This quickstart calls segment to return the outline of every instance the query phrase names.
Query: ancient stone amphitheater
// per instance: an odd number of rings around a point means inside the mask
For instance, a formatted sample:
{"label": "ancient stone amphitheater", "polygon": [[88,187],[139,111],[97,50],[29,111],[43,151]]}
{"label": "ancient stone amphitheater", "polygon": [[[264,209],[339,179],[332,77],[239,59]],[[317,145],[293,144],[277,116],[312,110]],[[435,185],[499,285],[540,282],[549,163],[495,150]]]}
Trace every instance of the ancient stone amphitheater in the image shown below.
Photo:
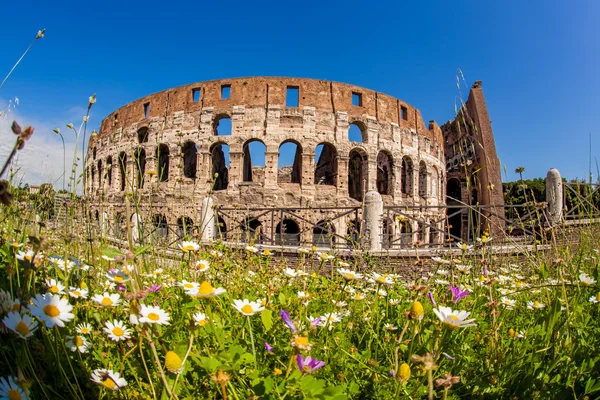
{"label": "ancient stone amphitheater", "polygon": [[[445,210],[437,207],[445,205],[446,165],[443,130],[433,121],[426,125],[417,109],[404,101],[369,89],[342,83],[310,79],[270,77],[250,77],[201,82],[170,89],[141,98],[120,108],[103,120],[99,133],[91,138],[86,159],[85,194],[92,213],[104,230],[122,238],[128,225],[137,241],[143,236],[172,243],[187,235],[209,240],[248,241],[278,245],[343,245],[358,239],[360,230],[369,229],[380,243],[404,246],[416,240],[426,243],[442,243]],[[379,215],[369,227],[367,209],[370,203]]]}

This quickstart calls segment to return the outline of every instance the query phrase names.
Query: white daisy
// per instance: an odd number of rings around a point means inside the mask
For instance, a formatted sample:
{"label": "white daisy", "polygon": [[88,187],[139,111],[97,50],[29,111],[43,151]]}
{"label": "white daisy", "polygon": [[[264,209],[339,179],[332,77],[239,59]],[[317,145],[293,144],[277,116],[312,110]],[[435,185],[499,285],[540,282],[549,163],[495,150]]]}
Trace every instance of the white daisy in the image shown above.
{"label": "white daisy", "polygon": [[195,242],[191,241],[182,241],[182,242],[178,244],[178,246],[181,250],[181,251],[186,253],[191,251],[194,252],[198,251],[200,248],[199,244]]}
{"label": "white daisy", "polygon": [[387,322],[384,326],[386,330],[390,331],[394,331],[398,329],[398,327],[392,324],[388,323]]}
{"label": "white daisy", "polygon": [[47,328],[53,328],[55,325],[61,328],[65,326],[65,322],[69,322],[74,318],[74,314],[71,313],[73,307],[69,304],[67,299],[63,299],[58,295],[45,294],[45,295],[38,294],[32,299],[31,314],[44,322]]}
{"label": "white daisy", "polygon": [[199,326],[204,326],[208,323],[209,319],[208,318],[205,314],[201,312],[196,312],[192,317],[195,323]]}
{"label": "white daisy", "polygon": [[92,372],[91,376],[91,380],[95,383],[104,387],[110,390],[116,391],[126,386],[127,384],[126,380],[120,376],[120,374],[111,370],[103,369],[97,369]]}
{"label": "white daisy", "polygon": [[126,282],[130,279],[128,275],[122,272],[116,271],[118,272],[107,272],[105,276],[110,280],[118,284],[122,284]]}
{"label": "white daisy", "polygon": [[193,290],[197,291],[200,285],[201,284],[199,284],[195,282],[189,282],[185,280],[182,281],[178,284],[186,290],[184,291]]}
{"label": "white daisy", "polygon": [[68,342],[67,340],[66,346],[73,352],[79,351],[81,353],[87,353],[89,345],[89,343],[85,337],[78,335],[74,335],[76,336],[67,336]]}
{"label": "white daisy", "polygon": [[380,284],[385,284],[389,285],[394,284],[394,281],[389,274],[379,274],[375,272],[373,272],[371,276],[372,276],[372,281],[373,281]]}
{"label": "white daisy", "polygon": [[82,288],[70,287],[69,290],[69,295],[74,298],[80,298],[87,299],[89,292],[87,288]]}
{"label": "white daisy", "polygon": [[33,250],[27,250],[26,252],[20,251],[14,256],[19,260],[23,261],[27,261],[31,262],[35,254]]}
{"label": "white daisy", "polygon": [[17,383],[18,378],[10,376],[8,378],[0,377],[0,399],[17,400],[22,400],[29,399],[29,397],[26,393]]}
{"label": "white daisy", "polygon": [[395,306],[399,304],[400,303],[400,299],[393,298],[395,299],[389,299],[388,301],[390,305]]}
{"label": "white daisy", "polygon": [[210,264],[211,263],[207,260],[200,260],[195,263],[195,270],[198,272],[204,272],[208,270],[209,270]]}
{"label": "white daisy", "polygon": [[516,304],[516,300],[510,299],[509,299],[505,296],[504,295],[501,299],[501,303],[503,304],[506,309],[510,310],[514,309],[513,308]]}
{"label": "white daisy", "polygon": [[94,296],[90,299],[102,306],[106,306],[106,307],[119,305],[121,301],[120,295],[115,293],[116,294],[110,294],[106,292],[102,295],[98,294]]}
{"label": "white daisy", "polygon": [[290,268],[286,268],[284,271],[284,274],[289,277],[293,278],[298,276],[302,274],[299,273],[301,272]]}
{"label": "white daisy", "polygon": [[257,253],[259,251],[258,248],[257,248],[253,246],[247,245],[249,246],[246,246],[245,250],[252,253]]}
{"label": "white daisy", "polygon": [[235,299],[233,306],[241,313],[246,316],[251,316],[263,310],[264,310],[264,306],[259,301],[251,302],[247,299],[241,300]]}
{"label": "white daisy", "polygon": [[61,283],[57,281],[54,279],[49,279],[45,281],[45,282],[48,289],[48,292],[52,294],[65,294],[65,286]]}
{"label": "white daisy", "polygon": [[433,261],[438,264],[451,264],[451,261],[443,259],[444,258],[438,257],[432,257],[432,261]]}
{"label": "white daisy", "polygon": [[16,335],[22,339],[26,339],[31,336],[32,336],[38,325],[37,321],[26,314],[22,315],[18,312],[12,311],[6,315],[2,321],[7,328],[13,331]]}
{"label": "white daisy", "polygon": [[347,280],[353,280],[362,279],[363,275],[347,269],[343,268],[339,268],[337,271]]}
{"label": "white daisy", "polygon": [[546,307],[545,304],[542,303],[536,300],[535,302],[529,301],[527,304],[527,308],[531,310],[538,309],[542,309]]}
{"label": "white daisy", "polygon": [[139,322],[142,323],[146,323],[164,325],[169,325],[170,315],[160,308],[152,306],[147,306],[142,304],[141,306]]}
{"label": "white daisy", "polygon": [[129,339],[131,336],[131,331],[125,327],[122,321],[115,320],[113,321],[107,321],[103,330],[108,334],[109,338],[117,342],[123,340]]}
{"label": "white daisy", "polygon": [[592,296],[589,298],[589,302],[590,302],[594,304],[598,303],[599,301],[600,295],[598,296]]}
{"label": "white daisy", "polygon": [[470,265],[456,264],[456,269],[461,272],[464,273],[468,273],[472,267]]}
{"label": "white daisy", "polygon": [[462,251],[467,251],[472,249],[473,247],[474,246],[464,243],[457,243],[457,247]]}
{"label": "white daisy", "polygon": [[186,291],[187,294],[193,297],[213,297],[222,294],[226,292],[226,290],[222,288],[213,288],[209,282],[205,281],[200,284],[200,286],[196,289],[191,289]]}
{"label": "white daisy", "polygon": [[90,324],[86,323],[82,323],[78,325],[77,324],[76,332],[82,335],[84,335],[91,334],[92,330],[92,328]]}
{"label": "white daisy", "polygon": [[438,309],[433,309],[433,311],[443,323],[451,328],[455,329],[456,328],[476,326],[475,319],[467,319],[471,312],[463,311],[453,310],[449,307],[439,306]]}
{"label": "white daisy", "polygon": [[596,280],[591,277],[585,273],[581,273],[579,276],[579,278],[581,282],[582,285],[586,286],[590,286],[596,284]]}

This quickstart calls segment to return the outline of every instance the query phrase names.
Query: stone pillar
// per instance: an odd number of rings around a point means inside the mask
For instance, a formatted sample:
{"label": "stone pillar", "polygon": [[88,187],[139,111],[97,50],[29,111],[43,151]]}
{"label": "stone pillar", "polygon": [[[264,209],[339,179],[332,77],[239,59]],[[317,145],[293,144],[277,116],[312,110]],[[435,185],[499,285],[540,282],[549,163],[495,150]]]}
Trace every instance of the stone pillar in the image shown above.
{"label": "stone pillar", "polygon": [[217,234],[216,229],[216,214],[214,208],[214,203],[212,197],[207,197],[202,200],[201,208],[200,225],[199,223],[201,236],[202,241],[206,241],[210,242],[214,241]]}
{"label": "stone pillar", "polygon": [[550,224],[557,224],[561,222],[563,217],[563,185],[560,173],[557,169],[553,168],[547,173],[546,182],[546,199],[548,210],[548,219]]}
{"label": "stone pillar", "polygon": [[229,180],[228,187],[232,187],[236,184],[243,181],[243,151],[234,151],[230,147],[230,159],[229,176]]}
{"label": "stone pillar", "polygon": [[265,187],[277,187],[278,164],[279,150],[273,145],[269,145],[265,154]]}
{"label": "stone pillar", "polygon": [[337,182],[337,187],[338,193],[343,194],[341,195],[348,196],[348,170],[349,156],[343,156],[338,154],[337,161],[338,163],[337,168],[338,174],[336,182]]}
{"label": "stone pillar", "polygon": [[302,186],[314,185],[314,174],[315,168],[314,161],[315,155],[314,151],[307,151],[302,153],[302,173],[301,182]]}
{"label": "stone pillar", "polygon": [[381,233],[383,210],[383,203],[381,195],[376,191],[371,190],[366,193],[364,201],[365,202],[364,217],[363,216],[364,221],[362,233],[363,233],[363,242],[367,250],[372,251],[380,251],[382,247],[381,245],[382,231]]}

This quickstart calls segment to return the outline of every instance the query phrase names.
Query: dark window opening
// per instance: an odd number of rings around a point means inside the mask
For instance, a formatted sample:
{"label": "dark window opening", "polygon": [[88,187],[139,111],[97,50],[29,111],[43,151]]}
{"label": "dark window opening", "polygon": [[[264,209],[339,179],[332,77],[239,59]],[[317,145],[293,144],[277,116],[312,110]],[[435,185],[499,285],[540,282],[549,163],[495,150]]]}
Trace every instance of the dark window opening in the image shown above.
{"label": "dark window opening", "polygon": [[277,183],[291,183],[300,184],[302,177],[302,149],[300,145],[294,142],[286,141],[281,144],[279,149]]}
{"label": "dark window opening", "polygon": [[412,228],[411,224],[407,220],[403,221],[399,224],[400,233],[399,231],[400,241],[402,247],[407,247],[413,241],[412,238],[413,235]]}
{"label": "dark window opening", "polygon": [[148,141],[149,131],[147,127],[143,127],[139,129],[137,133],[138,137],[138,143],[147,143]]}
{"label": "dark window opening", "polygon": [[448,217],[447,223],[448,233],[453,236],[452,240],[459,240],[462,236],[462,210],[460,206],[462,202],[461,187],[461,182],[457,179],[454,178],[449,180],[448,179],[446,191],[446,200],[448,207],[447,213]]}
{"label": "dark window opening", "polygon": [[96,152],[96,147],[94,147],[92,151],[93,160],[97,159],[96,158],[96,156],[97,150]]}
{"label": "dark window opening", "polygon": [[286,107],[298,107],[299,105],[299,87],[295,86],[287,86],[286,93]]}
{"label": "dark window opening", "polygon": [[186,216],[185,216],[178,218],[177,222],[178,228],[178,235],[179,239],[190,239],[193,234],[193,231],[194,227],[192,219]]}
{"label": "dark window opening", "polygon": [[251,140],[244,145],[243,150],[243,182],[251,182],[264,183],[266,159],[266,147],[262,141],[256,140]]}
{"label": "dark window opening", "polygon": [[114,123],[116,124],[118,121],[118,114],[114,114]]}
{"label": "dark window opening", "polygon": [[228,145],[222,144],[216,144],[211,151],[212,167],[212,178],[214,181],[213,189],[216,191],[228,189],[228,173],[230,160],[229,157],[229,153],[230,149]]}
{"label": "dark window opening", "polygon": [[198,152],[196,144],[192,142],[186,142],[182,149],[184,161],[184,176],[187,178],[196,179],[197,175],[197,152]]}
{"label": "dark window opening", "polygon": [[244,223],[242,224],[241,228],[243,232],[241,240],[245,242],[259,244],[263,242],[262,224],[258,219],[254,218],[248,217]]}
{"label": "dark window opening", "polygon": [[393,162],[391,156],[382,151],[377,154],[377,180],[376,184],[378,192],[383,195],[392,195],[393,193],[392,187],[394,179],[393,178]]}
{"label": "dark window opening", "polygon": [[215,120],[215,135],[220,136],[230,136],[232,133],[232,125],[231,118],[227,117],[222,117]]}
{"label": "dark window opening", "polygon": [[406,121],[407,119],[408,121],[408,111],[407,107],[403,106],[401,106],[400,113],[401,119]]}
{"label": "dark window opening", "polygon": [[93,191],[94,187],[95,173],[95,171],[93,165],[90,167],[91,173],[91,188]]}
{"label": "dark window opening", "polygon": [[402,194],[413,196],[413,170],[412,161],[409,157],[404,157],[402,161],[401,185],[401,190]]}
{"label": "dark window opening", "polygon": [[153,220],[154,224],[154,237],[156,241],[166,242],[168,239],[168,226],[166,217],[163,215],[155,215]]}
{"label": "dark window opening", "polygon": [[144,184],[146,163],[146,154],[144,149],[138,148],[134,154],[134,160],[136,165],[137,175],[137,188],[143,188]]}
{"label": "dark window opening", "polygon": [[103,169],[102,162],[100,159],[98,162],[98,184],[100,189],[102,189],[102,177]]}
{"label": "dark window opening", "polygon": [[227,226],[224,219],[222,217],[218,217],[216,221],[215,231],[221,240],[225,241],[227,238]]}
{"label": "dark window opening", "polygon": [[114,229],[113,231],[117,239],[122,239],[125,237],[126,229],[123,223],[123,214],[121,213],[116,213],[115,216],[114,225]]}
{"label": "dark window opening", "polygon": [[148,118],[149,114],[149,109],[150,103],[148,102],[149,103],[144,103],[144,118]]}
{"label": "dark window opening", "polygon": [[106,163],[106,177],[109,189],[111,186],[112,188],[112,174],[113,164],[112,157],[108,157]]}
{"label": "dark window opening", "polygon": [[192,89],[192,98],[195,103],[199,102],[201,97],[201,89],[199,88],[196,88]]}
{"label": "dark window opening", "polygon": [[392,247],[393,243],[393,225],[389,219],[385,219],[383,220],[382,233],[382,247],[385,249],[389,249]]}
{"label": "dark window opening", "polygon": [[355,106],[362,106],[362,93],[352,92],[352,105]]}
{"label": "dark window opening", "polygon": [[349,157],[348,178],[348,192],[350,197],[359,201],[362,201],[364,192],[365,181],[367,178],[368,169],[367,157],[362,155],[357,150],[352,150]]}
{"label": "dark window opening", "polygon": [[289,219],[285,219],[277,225],[276,230],[276,243],[280,245],[287,245],[296,246],[300,244],[300,230],[298,224],[293,220]]}
{"label": "dark window opening", "polygon": [[337,152],[334,146],[327,144],[319,144],[315,150],[315,163],[314,184],[319,185],[331,185],[335,186],[337,182],[338,167]]}
{"label": "dark window opening", "polygon": [[348,223],[347,232],[346,231],[347,236],[347,239],[350,244],[358,244],[360,241],[360,224],[357,220],[353,220]]}
{"label": "dark window opening", "polygon": [[230,99],[231,85],[222,85],[221,88],[221,98],[224,99]]}
{"label": "dark window opening", "polygon": [[424,162],[421,162],[419,166],[419,179],[418,183],[419,191],[419,196],[422,197],[427,197],[428,194],[427,189],[427,170],[426,166]]}
{"label": "dark window opening", "polygon": [[320,221],[313,227],[313,245],[319,247],[332,247],[335,243],[335,229],[332,223],[325,221]]}
{"label": "dark window opening", "polygon": [[356,124],[351,124],[349,128],[348,135],[348,139],[352,142],[356,142],[360,143],[364,141],[365,141],[363,137],[363,130]]}
{"label": "dark window opening", "polygon": [[160,182],[164,182],[168,181],[169,177],[169,147],[165,144],[161,144],[157,147],[156,154],[156,158],[158,162],[158,169],[157,173],[158,173]]}
{"label": "dark window opening", "polygon": [[119,158],[120,180],[120,190],[124,192],[126,185],[126,173],[127,161],[127,157],[125,153],[120,153]]}

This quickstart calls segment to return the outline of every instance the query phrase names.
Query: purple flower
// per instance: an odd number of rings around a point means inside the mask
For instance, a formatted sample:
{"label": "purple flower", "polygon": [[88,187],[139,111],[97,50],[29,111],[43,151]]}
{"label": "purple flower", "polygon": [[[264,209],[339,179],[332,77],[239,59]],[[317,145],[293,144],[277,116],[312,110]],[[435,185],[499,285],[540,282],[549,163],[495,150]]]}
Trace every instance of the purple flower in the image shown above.
{"label": "purple flower", "polygon": [[391,377],[395,377],[395,372],[394,370],[390,370],[389,373]]}
{"label": "purple flower", "polygon": [[126,287],[122,284],[121,283],[118,287],[118,290],[121,291],[125,291],[126,289]]}
{"label": "purple flower", "polygon": [[290,329],[293,333],[297,332],[297,328],[290,318],[290,314],[286,311],[285,310],[281,310],[280,312],[280,316],[281,316],[284,322]]}
{"label": "purple flower", "polygon": [[429,291],[427,295],[430,301],[435,308],[436,306],[437,305],[432,293],[430,292]]}
{"label": "purple flower", "polygon": [[264,344],[267,351],[269,353],[273,352],[273,348],[269,343],[265,342]]}
{"label": "purple flower", "polygon": [[315,319],[311,322],[311,325],[315,327],[320,323],[320,322],[322,318],[323,317],[319,317]]}
{"label": "purple flower", "polygon": [[151,284],[153,285],[145,290],[147,291],[145,292],[157,292],[162,289],[162,285]]}
{"label": "purple flower", "polygon": [[456,303],[462,298],[467,296],[468,294],[469,296],[469,292],[465,291],[460,291],[462,290],[458,287],[455,287],[449,286],[449,288],[453,296],[453,302]]}
{"label": "purple flower", "polygon": [[325,364],[325,362],[317,360],[316,358],[312,358],[308,355],[305,359],[301,354],[297,354],[297,362],[299,370],[305,375],[310,373],[319,368],[323,367]]}

